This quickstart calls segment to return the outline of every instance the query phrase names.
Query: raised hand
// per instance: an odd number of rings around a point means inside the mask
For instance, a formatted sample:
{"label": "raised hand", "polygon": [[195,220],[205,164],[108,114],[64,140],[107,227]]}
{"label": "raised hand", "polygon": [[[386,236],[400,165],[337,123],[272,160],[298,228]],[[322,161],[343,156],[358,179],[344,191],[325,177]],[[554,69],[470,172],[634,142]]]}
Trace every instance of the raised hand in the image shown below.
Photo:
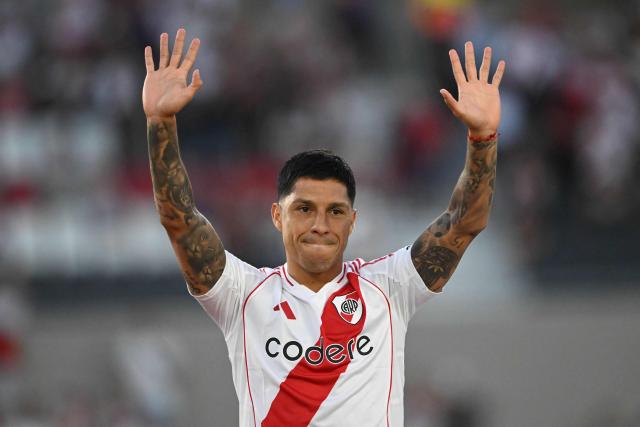
{"label": "raised hand", "polygon": [[147,118],[167,118],[173,116],[189,103],[203,83],[198,68],[192,74],[191,84],[187,85],[187,76],[195,61],[200,44],[200,40],[196,38],[192,40],[184,60],[180,64],[185,38],[185,30],[181,28],[177,33],[175,42],[171,56],[169,58],[168,41],[168,33],[162,33],[160,39],[160,55],[158,69],[155,69],[151,46],[147,46],[145,50],[146,76],[144,83],[142,94],[143,107]]}
{"label": "raised hand", "polygon": [[465,61],[466,77],[457,53],[453,48],[449,52],[454,76],[458,89],[458,101],[445,89],[439,90],[445,102],[454,115],[458,118],[468,127],[471,136],[487,136],[497,132],[500,121],[500,104],[499,87],[505,68],[505,61],[500,60],[490,84],[488,80],[492,53],[490,46],[485,48],[482,62],[478,75],[475,62],[474,49],[472,42],[465,42]]}

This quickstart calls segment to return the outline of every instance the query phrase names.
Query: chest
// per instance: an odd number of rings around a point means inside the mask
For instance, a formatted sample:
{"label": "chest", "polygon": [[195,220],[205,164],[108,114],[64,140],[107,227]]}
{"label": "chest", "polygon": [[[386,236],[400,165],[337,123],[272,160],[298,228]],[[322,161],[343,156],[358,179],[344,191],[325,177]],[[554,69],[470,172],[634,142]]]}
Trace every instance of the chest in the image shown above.
{"label": "chest", "polygon": [[376,362],[380,363],[389,356],[392,327],[389,302],[386,297],[379,289],[372,286],[361,285],[357,291],[348,289],[343,292],[320,294],[311,298],[300,298],[276,283],[247,301],[244,311],[244,329],[245,354],[249,365],[266,367],[270,370],[288,372],[296,364],[303,363],[311,367],[326,368],[350,363],[361,364]]}

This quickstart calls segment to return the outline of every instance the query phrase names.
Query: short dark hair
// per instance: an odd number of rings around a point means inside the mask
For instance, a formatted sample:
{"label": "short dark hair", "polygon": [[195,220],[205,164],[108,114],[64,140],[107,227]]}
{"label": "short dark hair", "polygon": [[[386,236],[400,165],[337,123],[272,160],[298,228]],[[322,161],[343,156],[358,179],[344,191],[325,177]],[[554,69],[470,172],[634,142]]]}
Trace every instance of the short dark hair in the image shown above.
{"label": "short dark hair", "polygon": [[347,189],[347,195],[352,205],[354,204],[356,192],[355,181],[351,168],[342,158],[328,150],[322,149],[315,149],[296,154],[285,163],[280,172],[278,179],[278,201],[292,192],[293,187],[298,179],[303,177],[321,180],[333,179],[345,185]]}

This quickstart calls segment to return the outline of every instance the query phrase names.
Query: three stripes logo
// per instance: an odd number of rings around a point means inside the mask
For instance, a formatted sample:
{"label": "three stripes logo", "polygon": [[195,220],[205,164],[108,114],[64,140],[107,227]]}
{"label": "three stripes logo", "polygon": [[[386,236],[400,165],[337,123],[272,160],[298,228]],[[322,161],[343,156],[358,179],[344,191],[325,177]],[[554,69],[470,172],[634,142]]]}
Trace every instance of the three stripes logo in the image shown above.
{"label": "three stripes logo", "polygon": [[288,320],[295,320],[296,318],[292,310],[287,301],[282,301],[280,304],[276,305],[273,309],[274,311],[278,311],[282,310]]}

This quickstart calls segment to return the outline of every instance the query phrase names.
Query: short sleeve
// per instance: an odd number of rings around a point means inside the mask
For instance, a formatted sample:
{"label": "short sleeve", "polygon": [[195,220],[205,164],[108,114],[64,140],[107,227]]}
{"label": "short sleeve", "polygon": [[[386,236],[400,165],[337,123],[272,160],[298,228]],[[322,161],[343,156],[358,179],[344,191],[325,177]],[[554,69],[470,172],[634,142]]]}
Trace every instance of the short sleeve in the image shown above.
{"label": "short sleeve", "polygon": [[389,298],[394,310],[406,325],[421,305],[438,293],[429,290],[415,268],[410,254],[412,246],[407,246],[388,255],[368,262],[355,261],[359,274],[363,277],[379,285]]}
{"label": "short sleeve", "polygon": [[244,262],[229,252],[225,251],[226,258],[224,270],[216,283],[205,295],[194,295],[188,287],[190,293],[220,328],[226,339],[238,324],[244,299],[264,274],[262,271]]}

